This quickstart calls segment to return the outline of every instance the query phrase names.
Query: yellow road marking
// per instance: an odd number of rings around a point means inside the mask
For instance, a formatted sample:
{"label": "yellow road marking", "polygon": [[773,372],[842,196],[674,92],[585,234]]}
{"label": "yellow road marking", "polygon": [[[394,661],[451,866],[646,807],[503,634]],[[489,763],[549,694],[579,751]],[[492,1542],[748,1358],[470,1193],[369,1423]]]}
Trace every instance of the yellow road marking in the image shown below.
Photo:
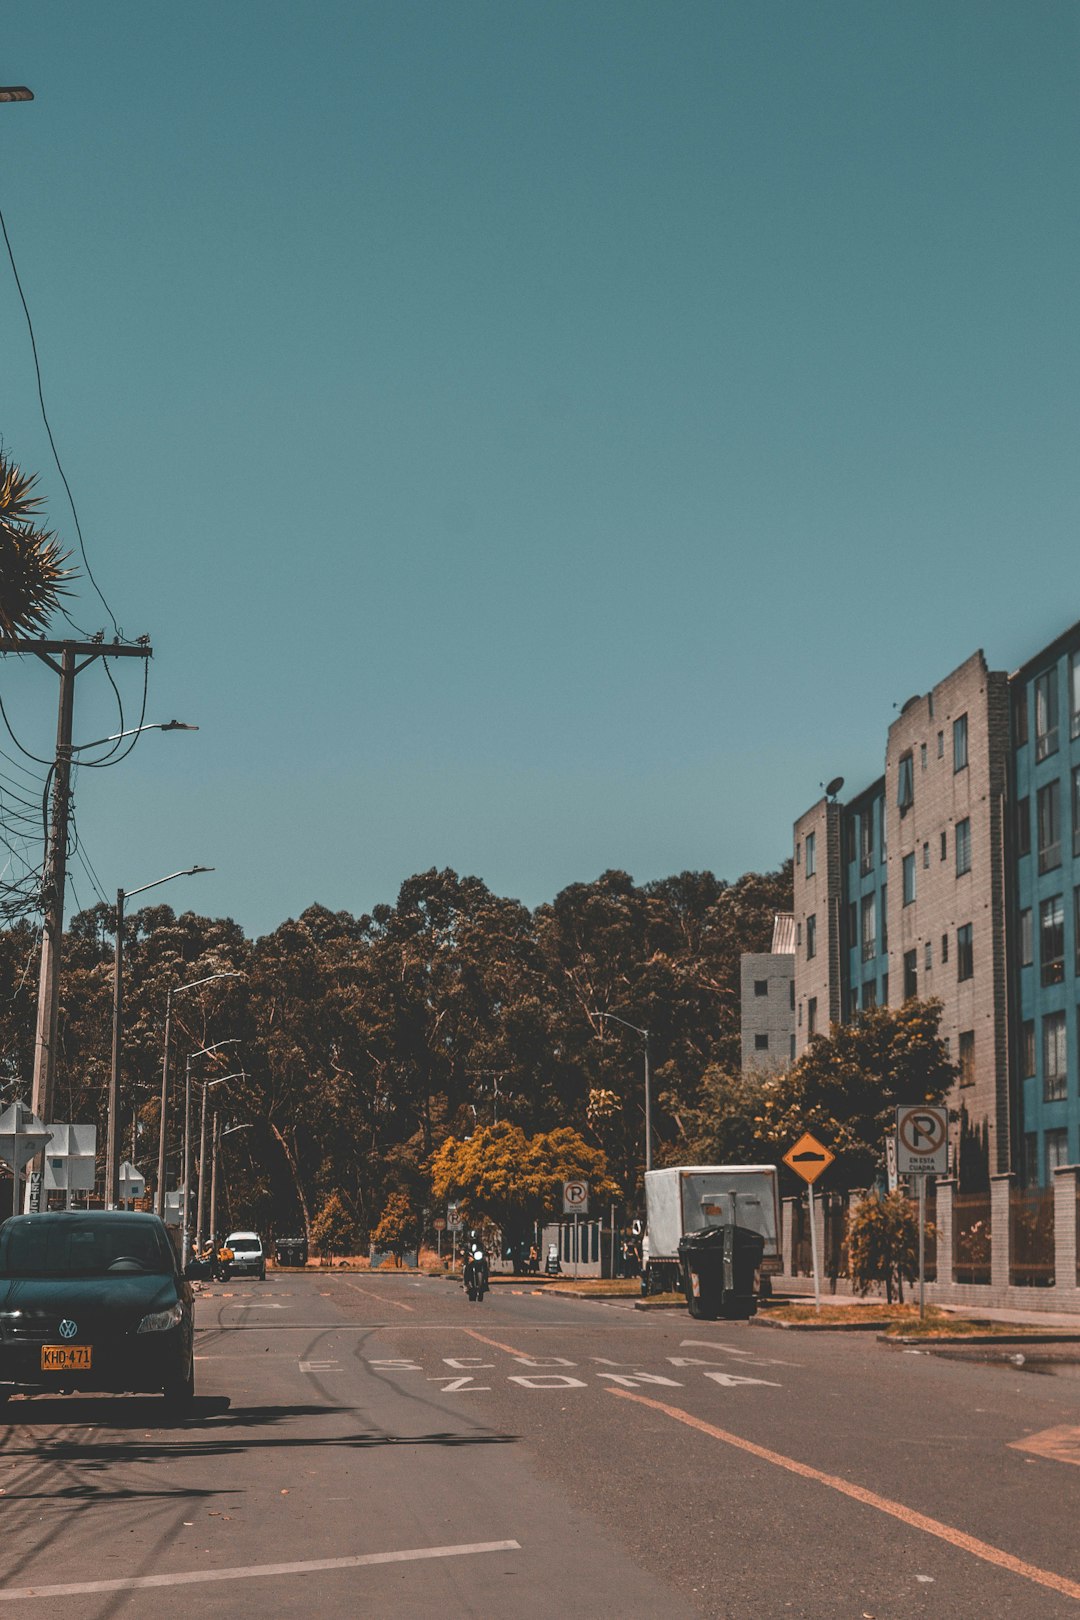
{"label": "yellow road marking", "polygon": [[982,1560],[1075,1600],[1080,1600],[1080,1583],[1032,1564],[966,1533],[861,1486],[798,1461],[713,1425],[679,1408],[620,1388],[609,1388],[608,1393],[652,1409],[724,1443],[804,1478],[810,1479],[969,1553]]}
{"label": "yellow road marking", "polygon": [[1031,1453],[1069,1464],[1080,1465],[1080,1427],[1060,1425],[1009,1443],[1011,1448]]}
{"label": "yellow road marking", "polygon": [[529,1360],[527,1353],[485,1336],[473,1330],[463,1329],[467,1334],[476,1340],[487,1345],[501,1350],[516,1357],[524,1357]]}

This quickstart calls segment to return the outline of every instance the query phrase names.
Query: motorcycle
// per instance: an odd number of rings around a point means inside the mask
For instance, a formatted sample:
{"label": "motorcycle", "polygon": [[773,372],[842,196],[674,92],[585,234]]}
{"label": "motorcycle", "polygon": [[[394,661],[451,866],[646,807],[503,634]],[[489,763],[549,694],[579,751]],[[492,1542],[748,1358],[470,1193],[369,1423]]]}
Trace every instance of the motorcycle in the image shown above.
{"label": "motorcycle", "polygon": [[489,1278],[488,1263],[482,1252],[476,1251],[467,1257],[463,1269],[463,1285],[470,1302],[482,1302],[485,1293],[489,1287]]}

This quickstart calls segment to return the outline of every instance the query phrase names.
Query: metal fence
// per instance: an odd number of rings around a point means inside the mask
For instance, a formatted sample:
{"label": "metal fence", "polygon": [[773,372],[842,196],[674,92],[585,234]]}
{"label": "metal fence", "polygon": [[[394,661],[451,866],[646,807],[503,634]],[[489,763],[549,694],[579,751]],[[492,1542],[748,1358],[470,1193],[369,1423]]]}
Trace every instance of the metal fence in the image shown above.
{"label": "metal fence", "polygon": [[1009,1283],[1016,1286],[1049,1287],[1055,1283],[1054,1189],[1024,1189],[1014,1188],[1010,1190],[1009,1209]]}
{"label": "metal fence", "polygon": [[991,1203],[989,1190],[982,1192],[955,1195],[953,1202],[953,1279],[954,1283],[989,1284],[991,1280]]}

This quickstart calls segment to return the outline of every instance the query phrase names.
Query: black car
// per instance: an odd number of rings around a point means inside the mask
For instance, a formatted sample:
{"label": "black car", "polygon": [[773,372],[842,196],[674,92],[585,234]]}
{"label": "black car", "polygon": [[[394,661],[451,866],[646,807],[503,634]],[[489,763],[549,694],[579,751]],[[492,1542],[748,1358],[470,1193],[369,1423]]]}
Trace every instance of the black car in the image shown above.
{"label": "black car", "polygon": [[70,1211],[13,1216],[0,1225],[0,1403],[18,1390],[161,1392],[174,1407],[188,1406],[194,1394],[192,1289],[182,1275],[164,1224],[155,1216],[143,1213]]}

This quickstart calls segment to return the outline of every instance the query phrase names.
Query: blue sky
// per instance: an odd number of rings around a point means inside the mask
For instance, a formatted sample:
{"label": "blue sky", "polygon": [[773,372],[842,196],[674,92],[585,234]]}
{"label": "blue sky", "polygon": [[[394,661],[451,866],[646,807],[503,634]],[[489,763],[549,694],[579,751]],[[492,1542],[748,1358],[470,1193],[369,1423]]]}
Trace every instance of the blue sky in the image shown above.
{"label": "blue sky", "polygon": [[[147,736],[122,767],[78,778],[81,844],[107,894],[196,861],[219,869],[159,893],[264,932],[312,902],[363,912],[420,868],[451,865],[533,905],[614,865],[642,880],[704,866],[729,879],[787,856],[793,819],[836,773],[857,789],[879,771],[892,709],[983,646],[994,667],[1013,667],[1080,615],[1076,586],[1080,97],[1080,12],[1068,2],[910,4],[444,3],[8,0],[0,79],[33,87],[33,105],[0,107],[0,199],[35,324],[50,415],[96,577],[126,633],[153,637],[149,718],[198,721],[198,736]],[[75,538],[38,412],[29,344],[10,269],[0,263],[0,431],[13,458],[40,471],[53,525]],[[47,753],[54,733],[55,681],[35,663],[4,660],[3,698],[23,740]],[[95,670],[79,678],[76,737],[115,730],[108,685]],[[108,622],[84,578],[73,614],[90,629]],[[93,882],[76,860],[75,901],[92,903]]]}

